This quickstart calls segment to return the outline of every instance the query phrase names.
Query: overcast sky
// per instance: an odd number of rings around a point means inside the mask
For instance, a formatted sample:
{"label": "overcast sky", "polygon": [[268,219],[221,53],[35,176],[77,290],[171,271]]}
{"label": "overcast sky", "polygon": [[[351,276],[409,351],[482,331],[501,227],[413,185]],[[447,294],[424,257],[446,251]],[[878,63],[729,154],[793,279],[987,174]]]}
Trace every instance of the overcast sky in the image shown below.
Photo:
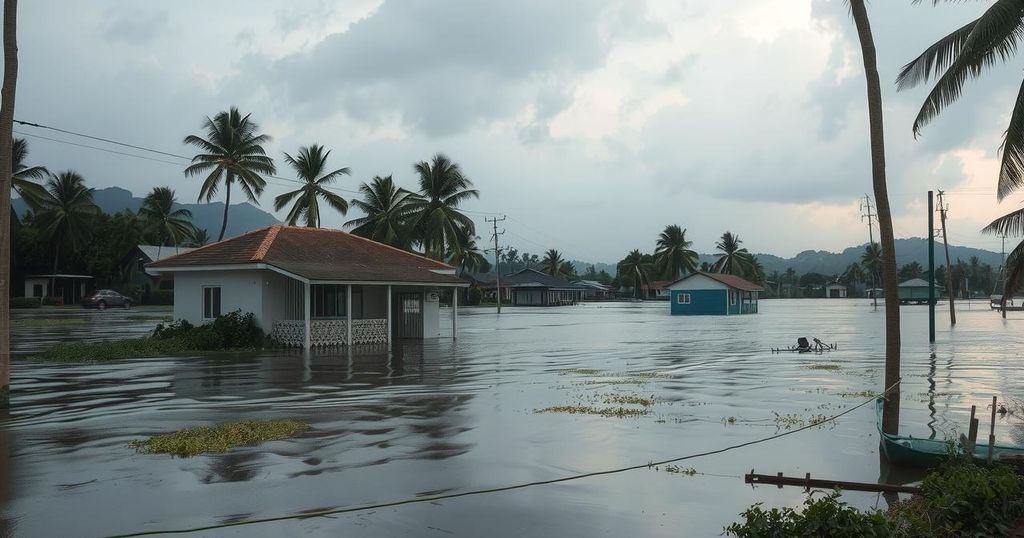
{"label": "overcast sky", "polygon": [[[274,137],[269,149],[275,158],[316,141],[332,149],[330,166],[350,166],[354,174],[336,185],[352,191],[375,175],[393,174],[399,183],[413,188],[412,163],[442,151],[460,163],[482,194],[468,205],[484,242],[483,218],[492,212],[508,215],[502,240],[526,252],[558,247],[568,258],[615,262],[631,249],[653,250],[655,237],[667,223],[683,225],[699,251],[708,252],[726,229],[740,235],[748,249],[788,256],[807,249],[836,250],[867,241],[858,203],[871,188],[863,69],[853,24],[841,0],[650,0],[524,0],[493,2],[476,0],[218,1],[137,2],[36,0],[19,3],[20,68],[16,118],[188,155],[183,136],[198,132],[203,118],[235,104]],[[950,242],[999,250],[999,240],[976,232],[991,219],[1022,204],[1021,194],[996,204],[997,150],[1021,79],[1021,61],[1000,67],[968,85],[965,97],[913,140],[910,127],[926,89],[896,94],[893,84],[898,69],[932,42],[978,15],[990,2],[951,4],[887,0],[869,3],[883,84],[889,184],[897,237],[923,236],[927,231],[925,191],[934,187],[950,191]],[[137,159],[29,137],[31,163],[79,171],[93,187],[121,186],[141,196],[154,186],[171,185],[183,201],[195,201],[201,180],[182,176],[180,165]],[[260,201],[265,210],[290,184],[274,179]],[[27,127],[17,131],[95,145],[100,144]],[[323,225],[338,227],[349,218],[331,212]],[[280,161],[279,176],[294,176]]]}

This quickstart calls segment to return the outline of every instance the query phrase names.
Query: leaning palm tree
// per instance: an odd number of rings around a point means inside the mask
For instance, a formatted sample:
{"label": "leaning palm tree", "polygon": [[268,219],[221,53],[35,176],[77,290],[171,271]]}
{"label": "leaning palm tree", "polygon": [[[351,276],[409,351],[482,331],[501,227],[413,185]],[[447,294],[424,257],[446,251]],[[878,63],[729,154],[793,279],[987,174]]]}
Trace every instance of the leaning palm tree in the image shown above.
{"label": "leaning palm tree", "polygon": [[25,164],[28,153],[27,141],[20,139],[14,139],[12,146],[12,175],[11,186],[25,202],[29,207],[34,209],[38,208],[40,202],[45,196],[45,187],[33,180],[41,180],[47,177],[48,173],[47,168],[40,166],[29,166]]}
{"label": "leaning palm tree", "polygon": [[718,259],[713,266],[715,272],[742,276],[749,273],[752,264],[752,260],[749,253],[746,248],[741,247],[742,241],[739,236],[727,231],[722,236],[719,242],[716,243],[716,247],[721,253]]}
{"label": "leaning palm tree", "polygon": [[886,356],[884,382],[887,391],[883,411],[882,426],[884,432],[892,434],[898,433],[900,391],[898,384],[900,377],[900,321],[894,239],[891,213],[888,199],[885,166],[882,100],[874,42],[864,0],[849,0],[851,10],[861,47],[866,83],[873,191],[876,203],[882,252],[881,275],[886,298],[885,311]]}
{"label": "leaning palm tree", "polygon": [[210,202],[223,184],[225,191],[225,197],[222,225],[217,241],[222,240],[226,230],[232,185],[237,182],[249,201],[258,205],[258,199],[267,183],[262,176],[275,174],[276,170],[272,159],[267,156],[263,146],[272,139],[267,134],[259,134],[257,124],[250,120],[250,114],[242,116],[236,107],[232,107],[227,111],[218,112],[212,119],[208,117],[204,120],[205,138],[191,134],[184,139],[184,143],[198,147],[201,152],[192,157],[192,163],[184,170],[185,176],[206,175],[198,199]]}
{"label": "leaning palm tree", "polygon": [[[45,185],[46,191],[45,195],[40,201],[38,219],[43,234],[54,247],[53,275],[57,273],[62,245],[68,246],[71,252],[77,252],[88,236],[88,219],[100,212],[93,200],[93,189],[85,186],[83,177],[76,172],[69,170],[56,175],[51,174]],[[52,294],[55,281],[51,280],[50,290]]]}
{"label": "leaning palm tree", "polygon": [[634,298],[643,298],[643,289],[649,282],[649,276],[650,268],[642,253],[636,249],[628,254],[618,265],[618,273],[623,282],[631,282],[634,294]]}
{"label": "leaning palm tree", "polygon": [[352,205],[364,213],[364,217],[349,220],[345,225],[352,227],[352,233],[382,243],[404,249],[408,249],[411,243],[410,222],[413,209],[409,203],[412,193],[395,185],[391,175],[383,177],[375,176],[369,184],[363,183],[359,188],[362,198],[352,200]]}
{"label": "leaning palm tree", "polygon": [[459,165],[443,154],[437,153],[430,162],[422,161],[414,165],[414,169],[418,175],[419,191],[418,196],[410,200],[414,213],[414,230],[418,241],[427,255],[440,259],[445,252],[458,247],[458,238],[460,234],[475,235],[475,226],[471,219],[458,210],[459,205],[466,200],[479,197],[478,191],[472,188],[472,183],[462,172]]}
{"label": "leaning palm tree", "polygon": [[542,272],[555,277],[561,277],[565,272],[565,266],[566,262],[559,251],[555,249],[550,249],[545,252],[545,257],[541,260]]}
{"label": "leaning palm tree", "polygon": [[182,208],[175,208],[176,203],[175,192],[168,187],[156,187],[145,198],[138,212],[144,226],[158,238],[158,259],[161,255],[162,246],[169,243],[173,247],[194,236],[194,229],[191,221],[192,215],[189,210]]}
{"label": "leaning palm tree", "polygon": [[330,154],[329,150],[325,152],[323,146],[314,144],[300,149],[297,159],[285,152],[285,162],[291,166],[304,184],[299,189],[277,196],[274,201],[274,210],[280,210],[289,203],[293,203],[286,220],[289,225],[294,226],[301,217],[307,227],[320,227],[320,212],[318,199],[322,199],[343,215],[347,213],[348,203],[344,198],[326,188],[341,176],[350,174],[350,168],[344,167],[325,173],[327,159]]}
{"label": "leaning palm tree", "polygon": [[459,236],[460,247],[451,250],[447,258],[446,262],[457,269],[458,274],[486,272],[490,269],[490,264],[476,243],[478,237],[464,236]]}
{"label": "leaning palm tree", "polygon": [[656,268],[663,277],[671,279],[677,279],[688,273],[696,272],[698,265],[698,254],[691,249],[692,242],[686,239],[686,230],[677,225],[668,225],[660,234],[656,244],[655,257]]}

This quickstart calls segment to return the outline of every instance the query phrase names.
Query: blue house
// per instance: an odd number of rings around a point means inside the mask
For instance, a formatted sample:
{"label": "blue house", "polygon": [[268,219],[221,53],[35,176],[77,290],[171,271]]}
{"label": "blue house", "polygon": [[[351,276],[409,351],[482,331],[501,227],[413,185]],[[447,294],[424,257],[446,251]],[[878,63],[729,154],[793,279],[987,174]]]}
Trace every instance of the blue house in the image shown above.
{"label": "blue house", "polygon": [[670,294],[670,314],[675,315],[729,315],[754,314],[758,312],[758,294],[764,289],[740,277],[728,274],[697,272],[682,278],[667,286]]}

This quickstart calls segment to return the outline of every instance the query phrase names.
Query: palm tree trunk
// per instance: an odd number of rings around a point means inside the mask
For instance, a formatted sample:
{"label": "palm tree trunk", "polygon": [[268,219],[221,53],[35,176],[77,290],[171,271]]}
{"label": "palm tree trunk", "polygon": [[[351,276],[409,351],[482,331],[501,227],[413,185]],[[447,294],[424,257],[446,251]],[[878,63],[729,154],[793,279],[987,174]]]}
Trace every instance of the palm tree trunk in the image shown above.
{"label": "palm tree trunk", "polygon": [[900,377],[900,318],[894,238],[891,213],[887,193],[884,149],[882,100],[875,49],[866,8],[863,0],[849,0],[861,47],[866,77],[873,187],[878,216],[882,254],[881,273],[885,299],[885,388],[890,390],[886,395],[883,409],[882,426],[884,433],[897,434],[899,429]]}
{"label": "palm tree trunk", "polygon": [[226,190],[225,197],[225,205],[223,215],[222,226],[218,238],[218,242],[222,240],[224,236],[228,219],[228,215],[230,200],[231,186],[233,182],[234,176],[233,172],[227,172],[225,183]]}
{"label": "palm tree trunk", "polygon": [[17,0],[4,0],[3,31],[4,67],[2,89],[0,93],[0,409],[7,409],[10,405],[10,313],[9,309],[10,285],[11,230],[10,225],[12,168],[13,122],[18,65],[17,42],[16,36]]}

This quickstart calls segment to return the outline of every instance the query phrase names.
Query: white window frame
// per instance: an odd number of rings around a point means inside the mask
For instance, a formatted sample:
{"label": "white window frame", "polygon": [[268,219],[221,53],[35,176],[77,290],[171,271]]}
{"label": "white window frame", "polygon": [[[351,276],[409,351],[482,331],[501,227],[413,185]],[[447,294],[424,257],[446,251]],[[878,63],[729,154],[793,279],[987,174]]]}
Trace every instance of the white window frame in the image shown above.
{"label": "white window frame", "polygon": [[691,295],[688,293],[681,293],[677,295],[677,304],[683,305],[687,305],[691,304]]}
{"label": "white window frame", "polygon": [[737,298],[738,292],[737,292],[733,290],[729,290],[730,307],[731,306],[735,306],[737,303]]}
{"label": "white window frame", "polygon": [[[201,307],[203,320],[212,320],[223,314],[223,293],[221,285],[204,285],[202,288]],[[213,290],[217,290],[216,312],[214,311]],[[207,308],[207,290],[210,290],[210,306],[209,311]],[[214,315],[208,316],[208,312]]]}

